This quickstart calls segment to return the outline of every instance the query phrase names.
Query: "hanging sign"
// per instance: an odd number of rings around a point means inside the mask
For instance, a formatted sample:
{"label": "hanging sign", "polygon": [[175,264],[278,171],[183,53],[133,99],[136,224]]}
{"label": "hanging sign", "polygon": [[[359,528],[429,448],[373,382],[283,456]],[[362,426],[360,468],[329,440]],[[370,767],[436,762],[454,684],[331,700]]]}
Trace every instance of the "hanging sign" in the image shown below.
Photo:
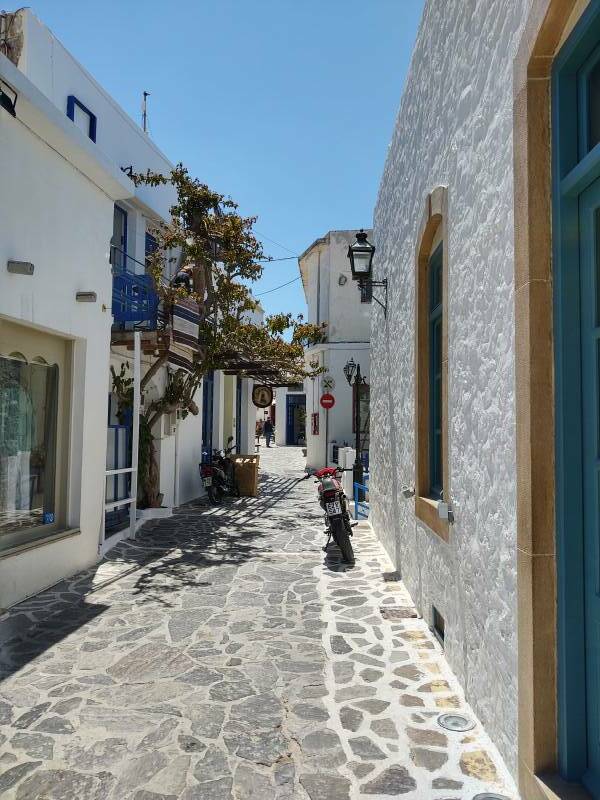
{"label": "hanging sign", "polygon": [[331,409],[335,404],[335,399],[333,395],[329,393],[326,393],[321,396],[320,401],[321,406],[326,409]]}
{"label": "hanging sign", "polygon": [[273,392],[272,388],[266,385],[256,385],[253,387],[252,396],[253,404],[258,408],[266,408],[272,404],[273,400]]}

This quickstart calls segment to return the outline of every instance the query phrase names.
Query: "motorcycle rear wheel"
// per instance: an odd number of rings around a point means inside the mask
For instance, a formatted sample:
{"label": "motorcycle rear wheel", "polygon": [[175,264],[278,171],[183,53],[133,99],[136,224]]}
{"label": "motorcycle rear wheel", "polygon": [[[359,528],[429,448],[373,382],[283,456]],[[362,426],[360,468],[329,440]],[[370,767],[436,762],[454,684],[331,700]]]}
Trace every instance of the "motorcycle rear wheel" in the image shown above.
{"label": "motorcycle rear wheel", "polygon": [[355,564],[355,559],[353,550],[349,536],[342,518],[338,517],[330,520],[330,525],[333,538],[340,550],[344,561],[350,564]]}
{"label": "motorcycle rear wheel", "polygon": [[219,500],[215,486],[211,484],[211,486],[206,487],[206,491],[211,504],[215,505],[219,503]]}

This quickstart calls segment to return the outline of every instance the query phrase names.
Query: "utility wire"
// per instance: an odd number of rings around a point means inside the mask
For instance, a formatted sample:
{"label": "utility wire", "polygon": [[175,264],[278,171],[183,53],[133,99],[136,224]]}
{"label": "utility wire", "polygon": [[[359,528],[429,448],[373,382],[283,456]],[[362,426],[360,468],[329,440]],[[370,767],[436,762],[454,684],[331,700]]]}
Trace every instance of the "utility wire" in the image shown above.
{"label": "utility wire", "polygon": [[262,238],[267,240],[274,244],[290,253],[294,254],[294,251],[278,242],[272,239],[256,230],[255,229],[255,233]]}
{"label": "utility wire", "polygon": [[266,263],[283,261],[292,260],[296,260],[299,258],[296,256],[288,256],[290,257],[276,258],[269,258],[257,259],[258,262],[262,262]]}
{"label": "utility wire", "polygon": [[263,296],[269,294],[292,284],[299,280],[300,280],[300,275],[292,280],[279,286],[273,288],[264,292],[258,293],[252,293],[256,297]]}

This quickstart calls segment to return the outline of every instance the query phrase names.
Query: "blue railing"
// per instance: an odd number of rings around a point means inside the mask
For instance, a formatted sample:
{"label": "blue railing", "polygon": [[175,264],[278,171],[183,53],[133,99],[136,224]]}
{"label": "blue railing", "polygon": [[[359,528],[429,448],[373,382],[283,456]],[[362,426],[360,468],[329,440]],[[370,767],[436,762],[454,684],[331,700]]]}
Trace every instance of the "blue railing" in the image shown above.
{"label": "blue railing", "polygon": [[154,287],[152,276],[121,271],[113,273],[112,304],[113,321],[124,326],[128,323],[133,323],[138,327],[143,327],[149,330],[156,330],[158,322],[159,297]]}
{"label": "blue railing", "polygon": [[112,307],[113,319],[116,326],[123,329],[142,328],[149,330],[156,330],[158,326],[159,297],[152,277],[142,272],[135,273],[136,264],[146,269],[146,264],[137,260],[118,247],[111,245],[111,259],[113,279],[112,296]]}
{"label": "blue railing", "polygon": [[363,478],[364,484],[354,482],[353,486],[354,496],[355,519],[364,518],[368,518],[369,514],[369,504],[368,500],[361,500],[360,496],[367,498],[369,489],[368,488],[369,475],[367,473]]}

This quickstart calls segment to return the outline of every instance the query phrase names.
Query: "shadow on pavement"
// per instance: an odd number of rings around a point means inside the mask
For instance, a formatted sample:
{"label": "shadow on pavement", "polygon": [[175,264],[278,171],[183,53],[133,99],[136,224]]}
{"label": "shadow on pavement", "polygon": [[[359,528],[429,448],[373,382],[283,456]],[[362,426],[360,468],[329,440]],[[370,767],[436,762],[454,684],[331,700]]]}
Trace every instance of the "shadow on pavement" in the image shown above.
{"label": "shadow on pavement", "polygon": [[[277,504],[285,499],[298,483],[298,479],[282,478],[265,471],[261,473],[259,498],[240,498],[214,507],[195,501],[181,507],[172,518],[148,523],[134,540],[123,540],[110,551],[100,563],[17,605],[0,617],[0,682],[43,654],[47,650],[112,608],[110,598],[95,601],[94,595],[108,590],[112,584],[124,581],[135,604],[173,605],[172,598],[182,589],[213,585],[207,578],[208,569],[226,566],[236,567],[268,552],[273,529],[265,528],[265,521],[278,522]],[[300,514],[297,522],[286,519],[286,528],[301,527],[304,523]],[[106,581],[97,580],[103,569],[110,573]]]}

